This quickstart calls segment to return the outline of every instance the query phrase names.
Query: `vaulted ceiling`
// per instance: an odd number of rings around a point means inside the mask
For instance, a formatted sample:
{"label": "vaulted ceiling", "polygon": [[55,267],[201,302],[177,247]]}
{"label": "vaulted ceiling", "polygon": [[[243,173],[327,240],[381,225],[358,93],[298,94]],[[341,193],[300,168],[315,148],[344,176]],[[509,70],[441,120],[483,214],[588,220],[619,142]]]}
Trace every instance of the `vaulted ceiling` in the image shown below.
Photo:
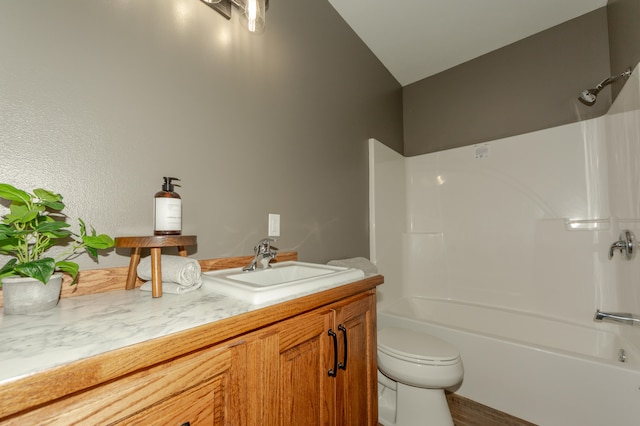
{"label": "vaulted ceiling", "polygon": [[607,5],[607,0],[384,0],[328,0],[332,5],[399,82],[402,87],[455,66]]}

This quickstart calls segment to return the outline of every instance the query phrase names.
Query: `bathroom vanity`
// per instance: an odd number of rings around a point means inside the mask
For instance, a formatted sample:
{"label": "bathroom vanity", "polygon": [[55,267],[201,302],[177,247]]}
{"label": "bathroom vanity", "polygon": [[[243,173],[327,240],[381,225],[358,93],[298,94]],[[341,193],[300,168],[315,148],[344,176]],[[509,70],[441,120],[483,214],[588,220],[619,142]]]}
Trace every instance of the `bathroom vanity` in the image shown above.
{"label": "bathroom vanity", "polygon": [[[258,307],[205,290],[188,295],[168,295],[155,299],[139,290],[120,290],[63,299],[51,313],[35,318],[28,328],[36,337],[24,337],[25,332],[7,332],[9,324],[20,320],[5,316],[0,324],[1,345],[15,344],[19,349],[0,348],[0,357],[11,357],[0,370],[0,424],[146,424],[207,425],[211,424],[252,425],[324,424],[377,425],[375,287],[383,282],[383,276],[371,275],[355,282]],[[246,258],[226,259],[222,267],[239,266]],[[34,342],[28,339],[38,339],[44,347],[32,348]],[[102,275],[114,279],[119,271]],[[52,354],[46,356],[49,343]]]}

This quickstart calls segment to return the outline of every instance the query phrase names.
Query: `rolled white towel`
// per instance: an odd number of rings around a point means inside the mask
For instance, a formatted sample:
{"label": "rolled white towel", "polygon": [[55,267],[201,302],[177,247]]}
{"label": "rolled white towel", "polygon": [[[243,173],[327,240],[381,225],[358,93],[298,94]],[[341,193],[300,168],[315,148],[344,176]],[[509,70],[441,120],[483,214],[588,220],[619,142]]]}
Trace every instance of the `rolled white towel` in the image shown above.
{"label": "rolled white towel", "polygon": [[[201,268],[197,260],[179,256],[161,255],[161,261],[162,287],[164,292],[176,294],[181,294],[196,290],[201,287],[202,283]],[[152,277],[151,268],[151,255],[142,259],[137,268],[137,273],[140,279],[148,281],[140,287],[142,291],[151,291],[151,281]]]}
{"label": "rolled white towel", "polygon": [[333,260],[330,261],[326,264],[333,266],[337,266],[351,268],[360,269],[366,274],[377,274],[378,272],[377,268],[370,260],[363,257],[356,257],[352,258]]}

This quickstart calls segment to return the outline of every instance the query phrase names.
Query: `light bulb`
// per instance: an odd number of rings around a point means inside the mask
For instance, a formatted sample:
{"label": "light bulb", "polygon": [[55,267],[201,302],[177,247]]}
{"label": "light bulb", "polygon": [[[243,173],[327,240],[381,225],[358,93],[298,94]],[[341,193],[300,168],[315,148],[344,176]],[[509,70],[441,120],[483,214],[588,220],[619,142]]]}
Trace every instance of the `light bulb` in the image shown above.
{"label": "light bulb", "polygon": [[265,26],[265,14],[266,16],[265,0],[247,0],[243,15],[247,21],[247,27],[250,32],[255,33],[263,33]]}

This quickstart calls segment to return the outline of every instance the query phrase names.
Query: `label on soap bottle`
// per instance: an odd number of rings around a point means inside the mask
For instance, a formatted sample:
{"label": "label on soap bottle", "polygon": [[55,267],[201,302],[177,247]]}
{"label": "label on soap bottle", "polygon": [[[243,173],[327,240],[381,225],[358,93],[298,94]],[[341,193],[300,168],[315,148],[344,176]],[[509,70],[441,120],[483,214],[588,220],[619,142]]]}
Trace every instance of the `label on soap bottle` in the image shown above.
{"label": "label on soap bottle", "polygon": [[155,199],[155,215],[154,213],[155,221],[154,230],[157,232],[170,232],[180,234],[182,221],[181,216],[182,211],[181,206],[181,198],[171,198],[159,197]]}

